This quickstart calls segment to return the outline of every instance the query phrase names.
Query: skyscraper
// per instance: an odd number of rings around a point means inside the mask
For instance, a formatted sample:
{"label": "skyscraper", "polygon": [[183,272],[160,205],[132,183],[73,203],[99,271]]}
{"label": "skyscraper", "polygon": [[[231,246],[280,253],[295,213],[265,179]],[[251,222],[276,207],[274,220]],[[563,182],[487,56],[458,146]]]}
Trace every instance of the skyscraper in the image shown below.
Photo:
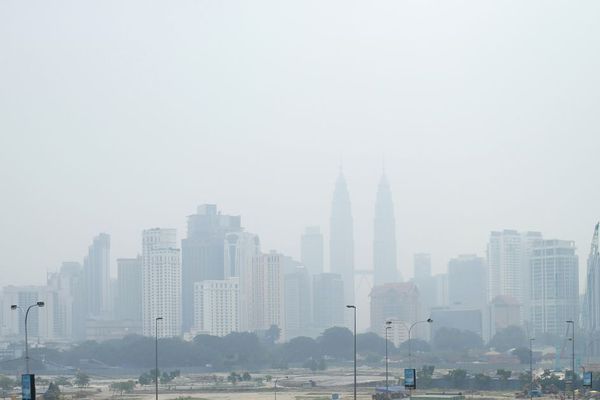
{"label": "skyscraper", "polygon": [[284,276],[283,255],[274,251],[267,254],[261,254],[254,256],[252,264],[251,297],[240,300],[249,304],[248,327],[248,331],[263,331],[269,329],[273,324],[281,329],[285,329],[284,306]]}
{"label": "skyscraper", "polygon": [[240,216],[223,215],[217,211],[217,206],[212,204],[198,206],[196,214],[188,216],[187,227],[187,238],[182,240],[182,274],[183,284],[182,288],[183,314],[183,329],[185,333],[192,328],[194,317],[194,283],[206,280],[222,280],[226,277],[224,264],[225,246],[225,235],[230,232],[241,231],[241,220]]}
{"label": "skyscraper", "polygon": [[301,238],[301,262],[307,269],[309,274],[314,275],[324,272],[323,263],[324,258],[323,247],[323,237],[318,226],[309,226],[305,231]]}
{"label": "skyscraper", "polygon": [[[537,232],[520,233],[514,230],[492,231],[491,233],[487,249],[488,275],[488,301],[500,295],[513,297],[522,305],[523,310],[527,310],[530,296],[530,261],[531,249],[542,240],[541,234]],[[524,312],[521,320],[528,313]]]}
{"label": "skyscraper", "polygon": [[86,307],[88,316],[95,317],[105,317],[109,316],[111,312],[110,289],[110,235],[102,233],[93,239],[93,243],[89,246],[88,254],[84,260],[84,271],[86,286]]}
{"label": "skyscraper", "polygon": [[344,326],[344,282],[339,274],[331,273],[321,273],[313,276],[313,315],[315,328],[319,334],[326,329],[335,326]]}
{"label": "skyscraper", "polygon": [[143,316],[142,323],[143,334],[152,337],[155,333],[155,319],[159,317],[164,319],[158,323],[158,336],[163,337],[181,336],[181,273],[180,250],[176,248],[176,229],[169,229],[155,228],[144,230],[142,236],[142,312]]}
{"label": "skyscraper", "polygon": [[414,271],[414,277],[415,281],[424,280],[431,277],[431,257],[429,253],[418,253],[414,255],[414,267],[413,265]]}
{"label": "skyscraper", "polygon": [[419,298],[419,291],[415,284],[410,281],[405,283],[391,283],[374,286],[370,294],[370,314],[371,330],[381,335],[384,333],[386,320],[400,321],[409,327],[414,322],[419,321],[422,316],[421,304]]}
{"label": "skyscraper", "polygon": [[353,219],[351,209],[351,204],[345,179],[341,171],[337,179],[333,196],[330,221],[330,272],[339,274],[342,278],[344,287],[346,304],[354,304],[354,251],[353,228]]}
{"label": "skyscraper", "polygon": [[286,273],[284,277],[285,335],[288,340],[298,336],[310,336],[309,330],[312,320],[310,275],[306,267],[302,266],[295,268],[294,272]]}
{"label": "skyscraper", "polygon": [[486,267],[484,259],[475,255],[461,255],[450,260],[448,264],[448,290],[449,304],[455,306],[460,305],[460,306],[484,310],[487,303]]}
{"label": "skyscraper", "polygon": [[539,242],[533,247],[531,255],[531,274],[532,290],[530,319],[534,334],[549,333],[556,335],[564,335],[565,327],[565,321],[570,320],[577,322],[579,315],[578,257],[575,253],[575,242],[562,240],[544,240]]}
{"label": "skyscraper", "polygon": [[391,283],[400,281],[397,266],[396,241],[394,207],[390,188],[385,174],[383,174],[380,181],[378,188],[375,207],[374,230],[373,255],[374,275],[374,285],[380,285],[386,283]]}
{"label": "skyscraper", "polygon": [[[591,337],[595,337],[600,331],[600,262],[599,239],[599,228],[600,224],[596,223],[594,231],[590,251],[587,261],[587,271],[586,290],[584,300],[584,304],[582,312],[584,329]],[[591,350],[595,356],[600,352],[600,348],[597,343],[593,343]]]}
{"label": "skyscraper", "polygon": [[121,258],[117,260],[118,277],[117,284],[117,296],[116,317],[119,319],[126,319],[136,321],[141,321],[142,317],[142,256],[134,258]]}

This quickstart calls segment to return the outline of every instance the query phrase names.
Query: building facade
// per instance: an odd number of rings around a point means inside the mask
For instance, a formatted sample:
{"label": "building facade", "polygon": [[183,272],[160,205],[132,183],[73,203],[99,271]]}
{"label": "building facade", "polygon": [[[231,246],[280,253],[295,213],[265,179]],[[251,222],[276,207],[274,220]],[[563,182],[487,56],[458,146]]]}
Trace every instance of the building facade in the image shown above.
{"label": "building facade", "polygon": [[142,256],[134,258],[123,258],[117,259],[117,271],[118,275],[117,282],[117,298],[115,312],[117,319],[123,320],[142,321]]}
{"label": "building facade", "polygon": [[323,236],[318,226],[310,226],[305,229],[305,231],[301,237],[301,263],[306,267],[309,274],[312,275],[318,274],[324,272],[324,245]]}
{"label": "building facade", "polygon": [[176,229],[153,228],[144,230],[142,235],[142,333],[147,336],[154,336],[155,330],[156,318],[164,318],[158,324],[158,337],[175,337],[181,335],[182,294],[181,269],[180,251],[176,246]]}
{"label": "building facade", "polygon": [[344,282],[340,274],[332,273],[321,273],[313,276],[313,324],[317,333],[321,333],[327,329],[336,326],[344,326],[344,313],[345,305],[344,298],[345,294],[344,287]]}
{"label": "building facade", "polygon": [[550,333],[557,335],[563,335],[565,331],[565,321],[569,320],[578,321],[579,315],[579,276],[578,259],[574,242],[562,240],[543,240],[534,247],[531,256],[531,296],[530,321],[534,334]]}
{"label": "building facade", "polygon": [[[205,204],[197,207],[197,213],[187,217],[187,237],[182,240],[182,274],[183,284],[182,288],[183,314],[183,332],[189,331],[193,327],[194,312],[193,308],[194,302],[194,283],[206,280],[221,280],[226,277],[225,268],[225,237],[227,233],[241,231],[241,217],[221,214],[215,204]],[[226,276],[236,276],[230,274]]]}
{"label": "building facade", "polygon": [[375,207],[373,253],[374,284],[379,285],[387,283],[392,283],[401,281],[397,267],[396,232],[396,226],[394,208],[391,191],[385,174],[383,174],[379,183],[376,199]]}
{"label": "building facade", "polygon": [[239,278],[236,277],[223,280],[208,280],[195,283],[194,300],[194,324],[196,333],[203,333],[215,336],[225,336],[230,333],[239,331],[239,319],[240,295]]}
{"label": "building facade", "polygon": [[353,220],[350,200],[345,178],[340,171],[335,186],[332,203],[330,221],[330,272],[338,274],[342,277],[345,293],[344,300],[346,304],[354,304],[355,293],[354,272],[354,251]]}
{"label": "building facade", "polygon": [[461,305],[465,307],[476,308],[483,310],[486,308],[487,302],[486,266],[484,258],[473,255],[461,255],[450,260],[448,264],[448,296],[450,305]]}
{"label": "building facade", "polygon": [[86,303],[87,315],[93,317],[106,317],[111,314],[110,285],[110,235],[102,233],[93,239],[88,251],[88,255],[85,257],[83,265],[86,285]]}

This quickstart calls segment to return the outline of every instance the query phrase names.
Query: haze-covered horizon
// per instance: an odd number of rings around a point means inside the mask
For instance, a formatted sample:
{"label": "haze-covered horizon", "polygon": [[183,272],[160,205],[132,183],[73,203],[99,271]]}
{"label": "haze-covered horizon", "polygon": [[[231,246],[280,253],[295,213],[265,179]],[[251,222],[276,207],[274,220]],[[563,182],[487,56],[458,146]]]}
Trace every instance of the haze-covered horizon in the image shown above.
{"label": "haze-covered horizon", "polygon": [[263,251],[274,249],[299,259],[300,236],[305,226],[319,224],[327,242],[333,186],[342,162],[353,208],[356,269],[371,269],[374,204],[383,160],[394,198],[399,269],[405,278],[412,276],[412,255],[419,252],[432,253],[433,272],[444,272],[449,258],[469,252],[484,256],[490,230],[512,229],[541,231],[545,238],[574,239],[578,248],[580,277],[585,276],[585,263],[595,222],[599,219],[597,168],[600,49],[599,4],[595,2],[434,2],[424,1],[340,2],[181,2],[177,4],[109,1],[96,3],[7,1],[0,4],[0,174],[3,185],[0,207],[4,211],[0,231],[2,284],[44,284],[46,271],[56,270],[62,261],[82,260],[93,237],[100,232],[110,233],[113,275],[116,258],[134,256],[141,251],[141,230],[156,226],[177,228],[179,240],[185,236],[185,218],[201,203],[215,203],[223,213],[241,215],[244,228],[260,235]]}

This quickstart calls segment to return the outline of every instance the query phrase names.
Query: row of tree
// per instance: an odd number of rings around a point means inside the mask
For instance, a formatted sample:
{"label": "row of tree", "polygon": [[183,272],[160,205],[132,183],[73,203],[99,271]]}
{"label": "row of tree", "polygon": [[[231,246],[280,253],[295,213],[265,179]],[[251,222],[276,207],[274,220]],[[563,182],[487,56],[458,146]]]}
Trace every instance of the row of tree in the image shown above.
{"label": "row of tree", "polygon": [[[274,327],[259,337],[255,333],[237,332],[221,337],[199,334],[190,343],[177,338],[163,339],[159,341],[160,362],[163,367],[205,367],[210,370],[257,369],[264,367],[286,368],[291,365],[304,366],[312,370],[322,370],[326,368],[325,360],[347,361],[353,359],[353,334],[348,328],[334,327],[325,330],[318,338],[296,337],[285,343],[278,344],[279,329]],[[111,340],[100,343],[92,341],[83,342],[68,350],[34,349],[31,355],[39,360],[43,359],[60,365],[81,367],[82,360],[91,360],[111,366],[135,368],[151,368],[154,364],[154,338],[133,335],[117,340]],[[493,348],[502,352],[513,348],[516,356],[528,363],[528,339],[519,327],[510,327],[498,333],[485,347],[480,336],[472,332],[440,327],[436,332],[431,343],[412,338],[411,345],[414,353],[423,353],[423,359],[433,362],[464,359],[469,351]],[[357,349],[362,362],[380,363],[387,347],[384,339],[373,333],[357,334]],[[409,343],[404,341],[398,348],[388,341],[388,350],[391,357],[402,358],[406,356]]]}

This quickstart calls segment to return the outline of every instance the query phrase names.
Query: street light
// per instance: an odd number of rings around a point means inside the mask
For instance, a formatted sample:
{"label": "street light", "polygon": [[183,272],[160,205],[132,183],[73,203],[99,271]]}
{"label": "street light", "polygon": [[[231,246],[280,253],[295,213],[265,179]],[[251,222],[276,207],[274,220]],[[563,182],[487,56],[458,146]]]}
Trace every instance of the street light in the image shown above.
{"label": "street light", "polygon": [[159,377],[158,364],[158,321],[164,320],[163,319],[163,317],[156,317],[155,320],[155,396],[156,400],[158,400],[158,381]]}
{"label": "street light", "polygon": [[388,374],[388,332],[390,328],[391,330],[392,321],[386,321],[385,332],[385,368],[386,390],[386,399],[389,395],[389,391]]}
{"label": "street light", "polygon": [[357,310],[355,305],[346,305],[346,307],[354,310],[354,375],[353,396],[354,400],[358,399],[357,398],[357,356],[356,335],[356,314]]}
{"label": "street light", "polygon": [[[30,373],[29,363],[28,340],[28,324],[27,326],[28,319],[28,315],[31,308],[36,307],[42,308],[46,304],[42,301],[39,301],[29,306],[28,307],[25,313],[25,318],[24,322],[25,330],[25,356],[26,370],[26,374],[29,375]],[[11,305],[11,310],[21,309],[17,304]]]}
{"label": "street light", "polygon": [[[274,400],[277,400],[277,383],[280,378],[276,378],[274,384],[274,391],[275,389],[274,396]],[[289,376],[284,376],[285,379],[289,378],[287,377]]]}
{"label": "street light", "polygon": [[533,398],[533,360],[532,345],[534,340],[535,342],[535,338],[531,338],[529,339],[530,343],[530,400],[534,399]]}
{"label": "street light", "polygon": [[413,323],[410,327],[408,331],[408,340],[409,360],[409,369],[412,369],[412,359],[411,344],[412,346],[411,339],[411,331],[414,326],[421,323],[432,323],[433,321],[430,317],[426,320],[418,321]]}
{"label": "street light", "polygon": [[572,342],[572,364],[571,383],[572,395],[572,399],[575,400],[575,330],[574,320],[567,320],[566,323],[572,325],[572,335],[570,339]]}

